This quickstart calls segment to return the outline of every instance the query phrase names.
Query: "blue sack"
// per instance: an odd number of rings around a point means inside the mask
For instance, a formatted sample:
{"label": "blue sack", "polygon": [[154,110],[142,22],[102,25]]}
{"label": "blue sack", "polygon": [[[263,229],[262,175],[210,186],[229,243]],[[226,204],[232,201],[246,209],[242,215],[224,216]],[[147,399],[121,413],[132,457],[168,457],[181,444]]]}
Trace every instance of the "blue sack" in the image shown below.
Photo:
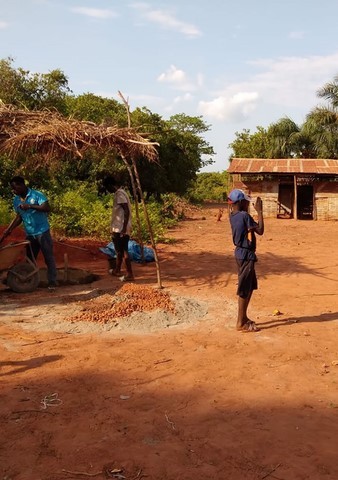
{"label": "blue sack", "polygon": [[[142,263],[141,251],[141,247],[135,240],[130,240],[128,244],[128,253],[131,260],[138,263]],[[105,247],[101,247],[98,249],[105,254],[112,258],[116,258],[116,254],[113,242],[111,242]],[[144,262],[150,262],[155,261],[155,258],[153,249],[149,247],[143,247],[144,255]]]}

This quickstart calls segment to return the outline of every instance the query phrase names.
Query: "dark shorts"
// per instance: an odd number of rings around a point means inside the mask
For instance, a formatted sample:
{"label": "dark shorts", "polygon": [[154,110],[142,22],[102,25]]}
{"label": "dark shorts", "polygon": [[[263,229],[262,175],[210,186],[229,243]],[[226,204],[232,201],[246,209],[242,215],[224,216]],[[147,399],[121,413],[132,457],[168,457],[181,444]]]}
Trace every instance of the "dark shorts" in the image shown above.
{"label": "dark shorts", "polygon": [[124,252],[128,252],[128,245],[130,237],[129,235],[123,235],[122,237],[120,233],[118,233],[114,232],[112,238],[112,239],[116,253],[119,254],[117,253],[123,254]]}
{"label": "dark shorts", "polygon": [[238,271],[238,284],[237,295],[243,298],[248,298],[252,291],[257,289],[257,279],[255,271],[255,260],[243,260],[236,258],[236,260]]}

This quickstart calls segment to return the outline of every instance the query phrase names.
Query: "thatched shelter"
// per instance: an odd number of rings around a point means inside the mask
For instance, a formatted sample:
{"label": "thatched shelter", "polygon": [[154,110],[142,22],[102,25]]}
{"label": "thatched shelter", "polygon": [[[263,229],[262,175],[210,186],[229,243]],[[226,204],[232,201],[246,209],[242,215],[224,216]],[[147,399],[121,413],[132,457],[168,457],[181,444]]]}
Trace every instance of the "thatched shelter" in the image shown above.
{"label": "thatched shelter", "polygon": [[[120,128],[116,126],[98,125],[92,122],[75,120],[74,118],[66,118],[56,111],[46,110],[37,111],[21,110],[10,105],[6,105],[0,102],[0,151],[15,157],[23,153],[30,157],[34,155],[36,163],[50,164],[59,162],[66,155],[72,155],[82,158],[86,151],[93,150],[103,153],[114,153],[115,157],[120,156],[124,162],[130,175],[135,199],[139,195],[142,202],[154,252],[157,270],[158,286],[161,287],[160,267],[159,263],[151,225],[147,211],[137,169],[136,160],[143,157],[153,162],[158,160],[157,143],[150,141],[136,129],[129,126],[125,128]],[[135,203],[138,227],[140,233],[140,223],[137,202]]]}
{"label": "thatched shelter", "polygon": [[95,125],[95,123],[66,118],[57,112],[48,110],[36,111],[20,110],[8,105],[0,104],[0,150],[16,157],[20,153],[38,153],[47,163],[58,159],[68,153],[81,158],[87,150],[94,149],[104,152],[111,151],[127,159],[135,159],[144,157],[151,161],[158,160],[157,144],[149,141],[134,128],[121,128],[114,126]]}

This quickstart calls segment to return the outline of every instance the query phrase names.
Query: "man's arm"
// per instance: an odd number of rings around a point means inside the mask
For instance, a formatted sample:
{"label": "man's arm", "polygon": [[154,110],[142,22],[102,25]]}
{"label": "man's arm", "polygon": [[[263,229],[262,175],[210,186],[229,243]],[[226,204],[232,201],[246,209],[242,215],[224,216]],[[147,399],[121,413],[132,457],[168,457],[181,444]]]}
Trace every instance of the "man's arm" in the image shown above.
{"label": "man's arm", "polygon": [[21,224],[22,220],[21,216],[18,214],[10,224],[5,230],[0,238],[0,243],[8,236],[9,236],[16,227]]}
{"label": "man's arm", "polygon": [[20,205],[19,204],[19,208],[26,211],[27,210],[36,210],[42,212],[46,212],[46,213],[50,212],[50,206],[48,202],[48,200],[40,205],[36,204],[32,204],[24,203]]}
{"label": "man's arm", "polygon": [[119,204],[123,210],[124,212],[124,220],[123,227],[121,233],[122,234],[126,234],[126,231],[130,215],[130,213],[128,203],[121,203],[123,204]]}
{"label": "man's arm", "polygon": [[259,235],[263,235],[264,231],[264,225],[263,210],[263,206],[262,201],[260,197],[257,197],[254,207],[257,212],[258,218],[258,226],[253,230]]}

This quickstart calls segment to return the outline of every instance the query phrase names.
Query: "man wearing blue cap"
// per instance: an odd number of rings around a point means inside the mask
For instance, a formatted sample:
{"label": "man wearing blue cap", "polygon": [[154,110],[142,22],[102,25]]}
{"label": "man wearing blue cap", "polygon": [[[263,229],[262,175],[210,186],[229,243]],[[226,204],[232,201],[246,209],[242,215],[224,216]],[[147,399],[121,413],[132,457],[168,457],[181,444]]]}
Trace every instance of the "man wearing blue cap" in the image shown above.
{"label": "man wearing blue cap", "polygon": [[235,247],[235,257],[238,269],[238,287],[237,291],[238,299],[238,318],[236,326],[237,330],[245,332],[254,332],[259,330],[255,323],[248,318],[247,314],[247,310],[252,294],[253,290],[257,289],[257,279],[255,271],[256,253],[256,242],[255,233],[261,236],[264,232],[263,208],[261,198],[257,197],[254,207],[258,215],[258,223],[249,215],[248,210],[251,199],[243,190],[235,189],[230,192],[228,197],[228,201],[232,206],[232,211],[230,217],[233,241]]}

